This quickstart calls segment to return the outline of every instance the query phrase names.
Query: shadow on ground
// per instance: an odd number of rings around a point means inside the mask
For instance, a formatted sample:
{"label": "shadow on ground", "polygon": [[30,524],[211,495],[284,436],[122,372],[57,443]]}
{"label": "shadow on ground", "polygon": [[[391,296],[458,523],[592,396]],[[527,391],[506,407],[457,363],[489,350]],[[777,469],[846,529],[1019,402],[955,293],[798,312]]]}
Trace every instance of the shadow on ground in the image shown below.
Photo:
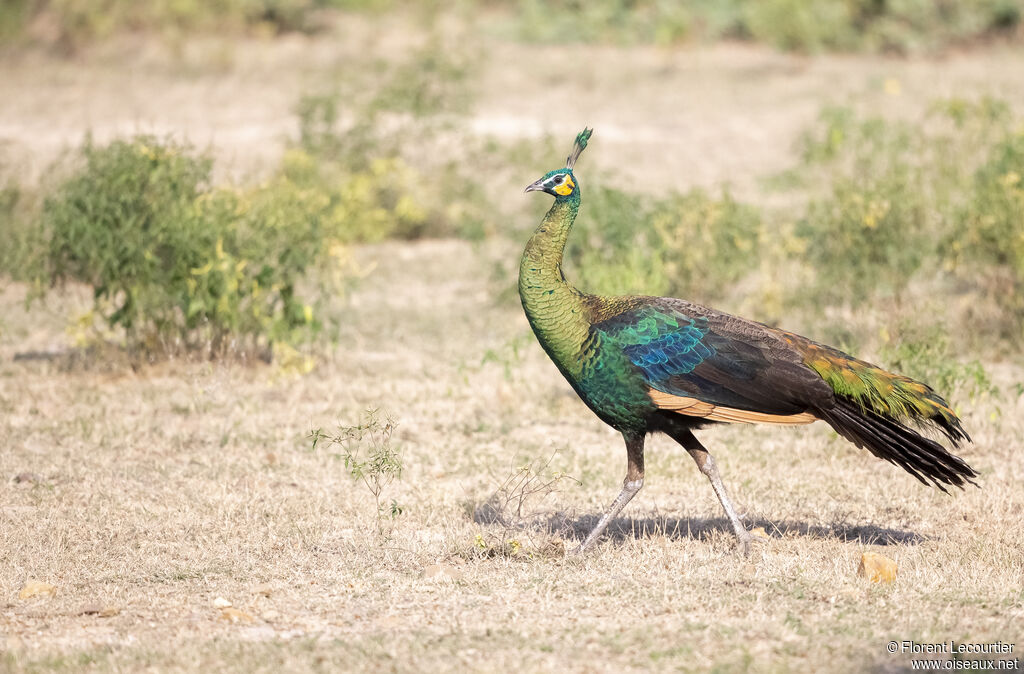
{"label": "shadow on ground", "polygon": [[[745,519],[744,523],[748,530],[761,527],[770,538],[803,537],[838,540],[874,545],[916,545],[925,539],[915,532],[881,527],[873,525],[858,525],[843,523],[820,525],[791,520],[771,521],[764,519]],[[653,517],[649,518],[620,518],[612,521],[604,535],[615,541],[662,536],[675,540],[682,539],[706,540],[714,535],[725,534],[732,537],[732,528],[727,518],[688,518]],[[560,528],[582,540],[597,523],[600,516],[590,515],[572,519],[566,519]]]}
{"label": "shadow on ground", "polygon": [[[866,524],[854,524],[839,522],[823,525],[791,520],[771,521],[761,518],[743,520],[748,530],[760,527],[773,539],[804,537],[820,539],[835,539],[869,545],[916,545],[926,539],[915,532]],[[617,542],[639,538],[666,537],[673,540],[691,539],[705,540],[722,535],[732,536],[732,528],[727,518],[691,518],[661,517],[633,518],[621,517],[612,521],[602,537]],[[587,515],[576,517],[562,513],[538,513],[528,517],[516,519],[495,511],[487,502],[473,509],[473,521],[479,524],[501,526],[511,529],[523,529],[554,534],[582,541],[598,522],[600,515]]]}

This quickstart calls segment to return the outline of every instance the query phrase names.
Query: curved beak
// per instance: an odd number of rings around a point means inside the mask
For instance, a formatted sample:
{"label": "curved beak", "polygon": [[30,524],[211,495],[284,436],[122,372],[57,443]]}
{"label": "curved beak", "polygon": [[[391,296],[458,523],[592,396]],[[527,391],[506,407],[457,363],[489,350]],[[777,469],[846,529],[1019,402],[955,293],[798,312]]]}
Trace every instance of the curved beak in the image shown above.
{"label": "curved beak", "polygon": [[544,191],[543,178],[536,181],[525,188],[524,192],[540,191]]}

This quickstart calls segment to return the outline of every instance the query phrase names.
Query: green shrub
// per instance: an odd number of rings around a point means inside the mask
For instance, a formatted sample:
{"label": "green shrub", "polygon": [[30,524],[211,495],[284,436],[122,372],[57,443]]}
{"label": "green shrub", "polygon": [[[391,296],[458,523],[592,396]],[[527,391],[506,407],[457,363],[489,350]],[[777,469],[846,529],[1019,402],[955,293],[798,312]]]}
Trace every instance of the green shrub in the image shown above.
{"label": "green shrub", "polygon": [[0,36],[17,37],[36,16],[44,15],[52,33],[50,37],[62,49],[72,51],[120,32],[146,30],[172,35],[203,30],[242,30],[253,27],[268,28],[275,32],[310,31],[315,28],[315,10],[334,4],[334,0],[219,0],[212,2],[197,0],[154,0],[143,2],[128,0],[13,0],[8,8],[6,1],[0,12]]}
{"label": "green shrub", "polygon": [[761,219],[757,209],[734,200],[726,191],[717,199],[700,190],[658,198],[647,198],[604,187],[587,190],[587,216],[576,225],[580,229],[571,240],[566,255],[580,286],[590,292],[621,294],[680,294],[699,301],[711,301],[723,297],[738,280],[756,268],[756,257]]}
{"label": "green shrub", "polygon": [[294,149],[286,153],[280,174],[273,189],[283,192],[295,191],[315,195],[321,207],[318,214],[325,236],[342,243],[374,242],[392,238],[412,239],[431,234],[438,234],[432,214],[422,206],[419,195],[424,189],[419,174],[397,157],[371,159],[364,170],[347,171],[339,164],[318,159],[302,150]]}
{"label": "green shrub", "polygon": [[999,393],[989,377],[983,365],[976,359],[965,359],[962,353],[958,353],[948,325],[941,325],[918,319],[917,321],[896,321],[891,333],[888,329],[883,331],[879,360],[883,366],[929,384],[937,391],[953,400],[965,398],[973,400],[982,395],[995,395]]}
{"label": "green shrub", "polygon": [[11,183],[0,189],[0,241],[4,242],[0,249],[0,277],[7,277],[14,280],[25,281],[32,280],[33,272],[43,260],[45,244],[36,219],[37,199],[35,193]]}
{"label": "green shrub", "polygon": [[1000,33],[1010,34],[1021,23],[1021,7],[1015,0],[969,0],[961,2],[936,2],[928,0],[748,0],[742,4],[742,21],[746,31],[755,39],[783,49],[810,52],[833,50],[889,51],[903,53],[935,50]]}
{"label": "green shrub", "polygon": [[[488,204],[479,184],[468,177],[461,162],[425,159],[423,148],[433,142],[447,123],[464,113],[471,96],[468,83],[470,69],[466,61],[454,57],[433,41],[399,64],[383,67],[373,94],[330,92],[303,96],[298,105],[299,137],[284,158],[280,174],[301,187],[321,193],[328,202],[324,225],[333,237],[343,242],[372,242],[392,238],[407,239],[459,235],[477,238],[487,231]],[[405,157],[418,154],[416,168]],[[386,130],[380,123],[381,115],[389,116]],[[348,120],[340,122],[344,111]]]}
{"label": "green shrub", "polygon": [[51,282],[76,281],[93,287],[94,311],[112,328],[124,329],[130,347],[155,351],[185,347],[221,355],[226,349],[262,348],[263,341],[290,340],[318,327],[311,307],[300,298],[297,287],[307,270],[321,260],[324,244],[319,215],[325,206],[317,194],[269,186],[246,192],[210,187],[211,161],[184,145],[142,137],[98,147],[88,142],[82,152],[84,165],[45,201],[41,220],[49,243],[47,274]]}
{"label": "green shrub", "polygon": [[754,39],[771,44],[781,49],[812,52],[828,49],[851,49],[857,45],[857,29],[853,22],[854,3],[843,0],[762,0],[744,3],[743,19],[746,30]]}
{"label": "green shrub", "polygon": [[817,274],[813,288],[800,287],[799,292],[820,301],[857,305],[894,297],[899,302],[913,281],[942,274],[947,267],[955,232],[967,200],[971,173],[983,160],[985,152],[1007,132],[1009,115],[1004,104],[984,99],[974,104],[955,99],[936,105],[926,119],[913,123],[891,121],[876,117],[862,119],[845,109],[826,111],[816,133],[805,136],[802,142],[803,166],[797,170],[813,195],[796,233],[808,243],[807,258]]}
{"label": "green shrub", "polygon": [[699,0],[672,2],[653,0],[506,0],[502,3],[489,0],[489,4],[500,4],[513,13],[518,34],[526,40],[557,43],[569,41],[664,44],[694,39],[749,38],[786,50],[812,52],[825,50],[915,52],[936,50],[995,35],[1014,36],[1022,21],[1022,8],[1018,0],[968,0],[961,2],[936,2],[929,0],[729,0],[722,2]]}
{"label": "green shrub", "polygon": [[444,3],[401,0],[173,0],[134,2],[129,0],[8,0],[0,5],[0,38],[17,38],[39,14],[45,14],[55,29],[58,44],[72,50],[122,31],[145,30],[174,35],[198,31],[259,29],[276,31],[314,31],[318,26],[318,11],[329,8],[369,12],[392,10],[406,12],[468,11],[493,17],[495,8],[503,10],[511,33],[524,40],[561,44],[569,41],[626,44],[673,44],[695,39],[749,38],[787,50],[805,51],[836,50],[894,51],[901,53],[941,49],[993,36],[1019,37],[1023,11],[1019,0],[805,0],[481,0],[467,0],[449,9]]}
{"label": "green shrub", "polygon": [[518,33],[522,38],[532,41],[561,43],[566,41],[585,42],[646,43],[668,44],[683,41],[689,37],[694,29],[695,15],[688,3],[670,2],[655,0],[604,0],[596,1],[570,0],[557,0],[546,2],[539,0],[516,0],[508,3],[516,11]]}
{"label": "green shrub", "polygon": [[1024,338],[1024,129],[1008,134],[992,148],[987,159],[974,176],[971,193],[949,245],[948,265],[963,279],[980,287],[983,295],[1000,310],[986,318],[978,315],[991,328],[1018,343]]}

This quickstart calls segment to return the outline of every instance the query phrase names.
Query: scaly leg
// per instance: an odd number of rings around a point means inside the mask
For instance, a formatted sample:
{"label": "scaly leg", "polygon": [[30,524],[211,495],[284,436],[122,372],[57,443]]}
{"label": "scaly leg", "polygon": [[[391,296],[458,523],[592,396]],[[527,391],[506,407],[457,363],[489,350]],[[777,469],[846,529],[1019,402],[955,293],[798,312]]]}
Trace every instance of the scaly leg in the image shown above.
{"label": "scaly leg", "polygon": [[644,479],[644,434],[635,435],[623,433],[627,451],[627,471],[622,490],[591,532],[579,547],[575,550],[573,554],[581,554],[587,550],[605,530],[609,524],[621,511],[642,487]]}
{"label": "scaly leg", "polygon": [[708,478],[714,491],[731,523],[739,543],[739,549],[745,555],[749,554],[751,542],[754,538],[745,528],[740,519],[721,479],[715,460],[700,443],[692,433],[687,431],[688,438],[680,433],[672,436],[685,447],[695,461],[701,473]]}

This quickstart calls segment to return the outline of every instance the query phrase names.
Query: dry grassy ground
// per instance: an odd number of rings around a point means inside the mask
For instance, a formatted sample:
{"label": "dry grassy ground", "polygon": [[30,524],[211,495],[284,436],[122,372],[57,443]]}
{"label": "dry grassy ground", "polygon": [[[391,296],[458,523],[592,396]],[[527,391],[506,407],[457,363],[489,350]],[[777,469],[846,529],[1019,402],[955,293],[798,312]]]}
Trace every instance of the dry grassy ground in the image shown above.
{"label": "dry grassy ground", "polygon": [[[578,560],[561,554],[617,493],[625,466],[622,440],[584,409],[534,342],[516,302],[496,299],[495,261],[515,259],[519,252],[501,243],[477,248],[456,241],[375,246],[358,251],[361,263],[377,267],[349,297],[339,346],[306,376],[279,367],[179,362],[143,367],[14,360],[15,353],[68,345],[64,318],[87,305],[88,297],[75,291],[24,312],[22,286],[4,287],[0,303],[0,670],[26,671],[535,670],[586,671],[896,671],[910,662],[885,651],[890,640],[1013,642],[1020,658],[1024,620],[1024,406],[1019,399],[984,400],[961,410],[976,443],[961,452],[981,474],[980,488],[946,496],[841,441],[822,424],[806,428],[728,427],[702,433],[750,526],[763,526],[771,537],[747,559],[738,557],[717,501],[685,452],[661,437],[650,444],[647,485],[592,554]],[[593,79],[623,55],[593,47],[559,54],[582,58],[584,83],[576,92],[552,92],[553,75],[526,77],[550,64],[552,51],[506,46],[495,60],[472,123],[483,133],[573,132],[582,117],[608,132],[604,160],[663,168],[644,177],[677,187],[729,178],[753,189],[754,177],[785,165],[790,142],[823,101],[861,95],[912,107],[941,94],[991,92],[1020,101],[1019,54],[968,54],[943,62],[896,62],[832,57],[811,61],[728,48],[671,54],[636,51],[637,77],[610,74],[625,91],[613,106],[598,100]],[[178,130],[249,167],[277,154],[293,96],[263,96],[257,67],[183,76],[141,66],[154,95],[131,94],[135,107],[123,108],[116,63],[97,66],[82,79],[67,65],[44,63],[34,85],[17,64],[2,64],[0,118],[12,156],[44,158],[93,123],[105,134],[131,131],[133,124]],[[335,448],[310,449],[310,429],[355,423],[366,408],[381,408],[396,417],[405,473],[385,494],[404,509],[380,534],[372,495],[348,476]],[[482,507],[505,477],[552,456],[549,468],[574,476],[528,502],[535,526],[520,530],[488,522]],[[862,551],[879,551],[900,563],[893,585],[872,585],[855,573]],[[296,94],[319,61],[295,52],[310,73],[268,82]],[[56,586],[56,596],[21,599],[18,592],[30,578]],[[649,118],[641,123],[627,113],[627,102],[644,95]],[[1017,368],[992,365],[1002,384],[1024,380]],[[224,136],[242,118],[253,121],[253,136]],[[491,554],[511,537],[523,546],[518,554]],[[885,95],[881,81],[900,80],[902,96]],[[649,154],[667,132],[676,151]],[[217,106],[182,109],[217,93]],[[323,62],[342,58],[318,43]],[[215,601],[231,601],[236,621]],[[76,122],[75,105],[94,111]],[[498,68],[519,62],[522,73]]]}
{"label": "dry grassy ground", "polygon": [[[62,371],[51,364],[12,362],[14,352],[60,330],[60,321],[37,313],[19,318],[3,341],[0,371],[2,508],[0,581],[6,668],[132,670],[143,668],[260,671],[349,668],[610,671],[660,669],[889,669],[904,661],[883,650],[890,639],[1012,641],[1021,636],[1024,560],[1020,405],[1002,403],[1002,416],[993,420],[991,403],[964,410],[976,443],[963,453],[981,473],[981,487],[947,497],[836,439],[827,429],[721,428],[703,433],[750,524],[763,526],[773,536],[748,559],[739,558],[711,490],[685,453],[661,438],[650,449],[649,482],[606,541],[584,559],[563,559],[557,539],[585,530],[617,489],[624,463],[620,439],[590,416],[527,336],[517,307],[492,302],[474,249],[457,242],[367,250],[381,264],[373,280],[356,293],[343,348],[311,374],[299,377],[268,368],[178,363],[129,372]],[[382,407],[397,417],[406,473],[388,494],[405,508],[388,539],[377,534],[372,498],[326,449],[309,450],[310,428],[354,422],[366,407]],[[551,467],[580,478],[533,504],[564,530],[512,532],[525,546],[518,556],[486,556],[476,543],[478,533],[493,545],[505,534],[499,525],[474,522],[473,512],[517,466],[552,455]],[[855,574],[861,552],[879,551],[900,563],[893,586],[874,586]],[[17,592],[30,577],[56,585],[56,597],[19,600]],[[228,623],[213,602],[222,596],[253,620]],[[3,295],[3,313],[13,323],[20,310],[17,288]],[[82,613],[100,607],[116,609],[112,617]],[[517,359],[508,343],[518,337],[524,344]]]}

